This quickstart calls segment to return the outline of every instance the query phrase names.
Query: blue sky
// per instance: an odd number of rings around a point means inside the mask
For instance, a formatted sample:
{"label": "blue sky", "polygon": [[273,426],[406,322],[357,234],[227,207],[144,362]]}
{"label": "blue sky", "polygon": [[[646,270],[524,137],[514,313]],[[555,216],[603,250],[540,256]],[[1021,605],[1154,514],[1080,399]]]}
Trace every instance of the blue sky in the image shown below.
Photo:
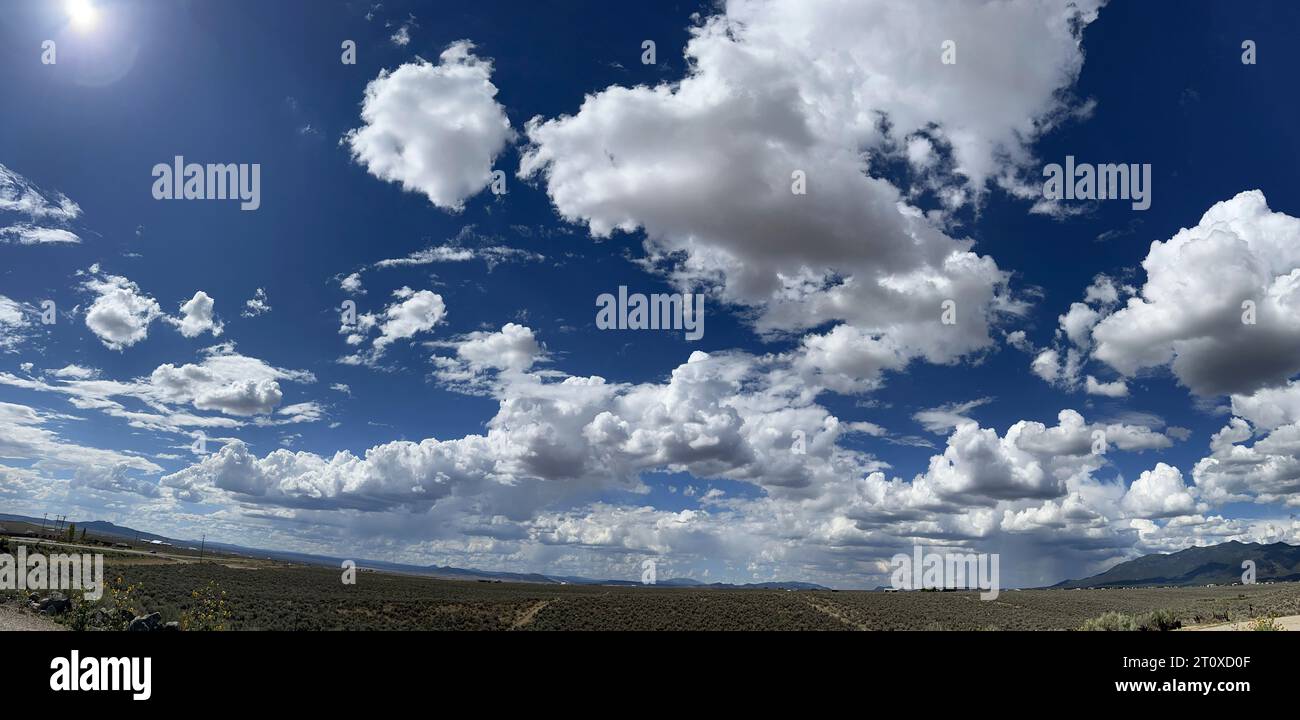
{"label": "blue sky", "polygon": [[[639,577],[641,560],[655,557],[666,573],[718,581],[809,580],[846,588],[885,584],[888,557],[915,544],[1002,552],[1003,584],[1044,584],[1094,571],[1138,554],[1230,540],[1297,542],[1300,331],[1291,312],[1300,209],[1293,183],[1296,103],[1279,93],[1296,68],[1287,56],[1300,11],[1286,5],[1091,3],[661,3],[634,9],[606,3],[166,3],[99,0],[85,21],[62,3],[16,2],[0,19],[0,320],[0,509],[114,521],[167,534],[365,558],[607,577]],[[258,164],[261,207],[242,212],[236,200],[155,200],[152,169],[180,155],[188,162]],[[1152,202],[1044,200],[1041,170],[1069,155],[1084,163],[1150,164]],[[598,296],[628,292],[705,294],[705,333],[598,329]],[[1244,299],[1258,303],[1257,323],[1240,320]],[[341,62],[344,40],[356,42],[356,64]],[[58,322],[41,323],[42,302],[53,301]],[[807,194],[791,191],[793,171],[806,175]],[[955,322],[941,321],[944,300],[955,302]],[[346,300],[361,320],[340,318]]]}

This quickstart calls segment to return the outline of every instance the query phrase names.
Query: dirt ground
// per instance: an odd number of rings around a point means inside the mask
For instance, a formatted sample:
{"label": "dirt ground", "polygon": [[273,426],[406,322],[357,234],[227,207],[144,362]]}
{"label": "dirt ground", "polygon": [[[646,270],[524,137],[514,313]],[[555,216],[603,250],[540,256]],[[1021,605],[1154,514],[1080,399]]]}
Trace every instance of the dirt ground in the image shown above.
{"label": "dirt ground", "polygon": [[[1240,621],[1236,622],[1189,627],[1182,629],[1193,631],[1250,631],[1252,621]],[[1289,616],[1276,618],[1276,622],[1284,631],[1300,631],[1300,615]]]}
{"label": "dirt ground", "polygon": [[36,615],[26,613],[16,608],[5,605],[0,605],[0,631],[58,631],[67,630],[64,626]]}

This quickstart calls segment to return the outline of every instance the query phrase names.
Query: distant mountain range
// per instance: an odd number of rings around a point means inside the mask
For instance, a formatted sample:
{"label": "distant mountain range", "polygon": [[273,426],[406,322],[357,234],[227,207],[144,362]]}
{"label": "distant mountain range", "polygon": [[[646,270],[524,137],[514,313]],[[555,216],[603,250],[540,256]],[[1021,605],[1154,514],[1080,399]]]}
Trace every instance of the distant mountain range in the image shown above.
{"label": "distant mountain range", "polygon": [[[404,574],[426,576],[446,579],[555,584],[641,586],[640,580],[621,580],[595,579],[576,576],[557,576],[533,573],[496,572],[436,565],[420,566],[352,558],[359,567]],[[215,551],[251,557],[334,567],[338,568],[345,558],[324,556],[284,551],[275,551],[207,541],[205,546]],[[156,541],[168,543],[176,547],[199,548],[200,540],[179,540],[118,525],[105,521],[73,521],[79,533],[83,527],[92,535],[111,537],[149,542]],[[716,583],[708,584],[688,578],[669,578],[655,582],[657,587],[693,587],[725,589],[825,590],[830,588],[815,584],[800,582],[771,582],[740,584]],[[40,526],[43,519],[17,515],[0,514],[0,521],[28,523]],[[52,522],[47,520],[46,527],[52,527]]]}
{"label": "distant mountain range", "polygon": [[[1257,581],[1300,581],[1300,547],[1282,543],[1260,544],[1232,541],[1212,546],[1196,547],[1170,554],[1154,554],[1121,563],[1101,574],[1078,580],[1066,580],[1050,587],[1058,589],[1225,585],[1241,582],[1244,560],[1254,560]],[[619,580],[527,573],[501,572],[433,565],[421,566],[353,558],[360,567],[389,572],[447,579],[554,584],[640,586],[638,580]],[[208,541],[205,546],[216,551],[245,556],[324,566],[338,567],[345,558],[260,549]],[[147,542],[160,541],[182,548],[199,547],[199,540],[179,540],[102,521],[75,521],[79,533],[83,527],[91,534]],[[770,582],[741,584],[707,583],[687,578],[670,578],[657,581],[656,586],[738,589],[826,590],[825,586],[801,582]],[[0,522],[20,522],[40,526],[42,519],[18,515],[0,514]]]}
{"label": "distant mountain range", "polygon": [[1080,580],[1067,580],[1052,587],[1065,589],[1082,588],[1227,585],[1242,582],[1244,560],[1255,561],[1256,582],[1273,581],[1300,581],[1300,547],[1283,543],[1261,544],[1232,541],[1216,545],[1191,548],[1171,554],[1154,554],[1121,563],[1101,574]]}
{"label": "distant mountain range", "polygon": [[[185,545],[190,541],[178,541],[158,535],[119,526],[107,521],[72,521],[78,533],[84,528],[89,534],[132,539],[137,538],[142,541],[149,541],[158,540],[176,545]],[[17,522],[29,524],[39,527],[43,525],[49,530],[55,527],[56,523],[55,519],[44,519],[25,516],[0,513],[0,522]],[[67,527],[69,523],[64,523],[63,528]],[[200,541],[193,541],[196,545]]]}

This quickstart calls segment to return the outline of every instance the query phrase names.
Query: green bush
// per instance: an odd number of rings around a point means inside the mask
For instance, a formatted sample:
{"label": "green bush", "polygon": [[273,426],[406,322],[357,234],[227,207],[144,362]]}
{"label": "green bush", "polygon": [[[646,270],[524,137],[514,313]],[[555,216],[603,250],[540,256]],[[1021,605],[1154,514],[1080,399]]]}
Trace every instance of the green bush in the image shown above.
{"label": "green bush", "polygon": [[1084,631],[1139,631],[1138,623],[1132,616],[1115,611],[1107,612],[1096,618],[1090,619],[1084,622],[1080,629]]}
{"label": "green bush", "polygon": [[1174,630],[1182,627],[1182,622],[1172,611],[1164,609],[1158,609],[1137,618],[1138,629],[1146,631],[1165,631]]}
{"label": "green bush", "polygon": [[1182,625],[1181,621],[1174,612],[1166,609],[1159,609],[1141,615],[1135,616],[1115,611],[1107,612],[1098,617],[1090,619],[1084,622],[1080,629],[1086,631],[1165,631],[1179,629]]}
{"label": "green bush", "polygon": [[97,604],[87,600],[84,591],[74,595],[71,599],[72,607],[63,622],[73,631],[86,631],[89,627]]}
{"label": "green bush", "polygon": [[227,593],[214,581],[210,581],[207,585],[191,592],[193,607],[182,612],[179,619],[181,629],[192,631],[223,631],[229,629],[232,614],[226,598]]}

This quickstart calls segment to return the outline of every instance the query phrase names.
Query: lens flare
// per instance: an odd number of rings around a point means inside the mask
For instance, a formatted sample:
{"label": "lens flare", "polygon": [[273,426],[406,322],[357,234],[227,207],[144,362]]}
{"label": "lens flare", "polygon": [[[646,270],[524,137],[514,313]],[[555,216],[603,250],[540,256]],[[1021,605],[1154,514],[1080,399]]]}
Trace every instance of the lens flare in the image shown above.
{"label": "lens flare", "polygon": [[98,18],[98,11],[90,0],[68,0],[66,8],[70,21],[74,28],[83,31],[87,31],[93,28]]}

